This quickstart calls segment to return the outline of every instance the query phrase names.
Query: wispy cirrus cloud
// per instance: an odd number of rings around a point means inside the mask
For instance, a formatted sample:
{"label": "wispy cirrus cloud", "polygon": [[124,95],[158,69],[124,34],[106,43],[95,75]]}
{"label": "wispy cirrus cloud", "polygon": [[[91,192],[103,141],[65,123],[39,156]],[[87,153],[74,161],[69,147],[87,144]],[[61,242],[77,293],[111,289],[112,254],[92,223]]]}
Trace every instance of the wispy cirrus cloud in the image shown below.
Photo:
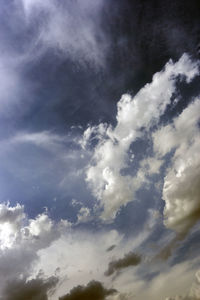
{"label": "wispy cirrus cloud", "polygon": [[37,45],[39,43],[44,52],[49,48],[54,50],[60,55],[71,59],[77,63],[87,63],[98,66],[103,66],[105,62],[109,41],[102,29],[101,22],[102,12],[104,5],[104,0],[92,1],[88,0],[83,2],[81,1],[70,1],[63,3],[51,0],[45,1],[45,3],[39,0],[35,1],[29,0],[21,0],[26,22],[29,24],[39,18],[40,23],[37,29],[38,30],[37,39]]}

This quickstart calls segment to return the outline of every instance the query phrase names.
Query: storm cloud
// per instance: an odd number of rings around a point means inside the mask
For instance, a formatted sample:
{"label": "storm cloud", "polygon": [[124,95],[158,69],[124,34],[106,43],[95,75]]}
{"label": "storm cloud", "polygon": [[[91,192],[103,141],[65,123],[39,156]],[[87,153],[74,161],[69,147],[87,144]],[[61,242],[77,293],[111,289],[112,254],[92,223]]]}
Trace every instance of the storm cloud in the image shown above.
{"label": "storm cloud", "polygon": [[108,289],[104,288],[101,282],[96,281],[92,281],[88,283],[87,286],[79,286],[75,287],[67,294],[59,298],[59,300],[101,300],[105,300],[107,296],[115,294],[117,291],[114,289]]}
{"label": "storm cloud", "polygon": [[48,292],[50,292],[55,288],[57,283],[58,283],[58,278],[54,277],[49,277],[51,278],[45,279],[38,278],[30,280],[27,281],[22,279],[22,280],[19,279],[8,282],[3,292],[3,297],[0,299],[5,300],[48,300]]}

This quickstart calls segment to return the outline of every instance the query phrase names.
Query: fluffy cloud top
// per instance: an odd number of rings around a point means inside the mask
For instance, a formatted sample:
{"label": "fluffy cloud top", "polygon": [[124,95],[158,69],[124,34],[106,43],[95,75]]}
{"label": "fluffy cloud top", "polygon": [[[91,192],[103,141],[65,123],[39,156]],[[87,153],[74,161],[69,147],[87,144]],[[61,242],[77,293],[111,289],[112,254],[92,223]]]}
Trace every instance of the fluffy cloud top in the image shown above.
{"label": "fluffy cloud top", "polygon": [[179,233],[184,235],[189,231],[200,218],[200,158],[199,154],[200,150],[200,137],[199,124],[200,118],[199,114],[200,108],[200,100],[196,99],[176,118],[173,120],[172,124],[163,127],[154,133],[154,149],[162,156],[174,149],[173,156],[171,160],[171,164],[164,179],[163,196],[165,203],[164,216],[165,220],[164,222],[167,227],[174,230]]}
{"label": "fluffy cloud top", "polygon": [[[185,54],[175,63],[169,61],[161,72],[155,74],[151,83],[147,84],[133,97],[127,94],[123,95],[117,106],[118,111],[116,117],[117,123],[114,128],[105,124],[101,124],[95,127],[87,129],[84,134],[82,144],[84,147],[90,139],[96,137],[97,143],[91,163],[87,166],[86,179],[94,195],[100,201],[100,205],[103,209],[102,218],[107,221],[114,218],[121,207],[134,199],[134,192],[139,189],[142,183],[145,179],[144,172],[139,171],[134,177],[127,175],[122,175],[122,171],[128,166],[133,157],[129,155],[130,145],[144,134],[144,129],[148,130],[159,121],[160,116],[165,112],[167,105],[169,105],[173,94],[176,90],[176,78],[184,80],[188,83],[197,75],[199,74],[198,65],[194,62]],[[149,173],[157,173],[162,162],[150,160],[143,164],[148,165]]]}
{"label": "fluffy cloud top", "polygon": [[[49,247],[51,243],[60,237],[64,229],[68,228],[68,223],[63,221],[56,223],[50,219],[46,213],[38,215],[35,219],[28,219],[27,215],[24,212],[24,207],[18,204],[14,207],[10,207],[9,204],[0,204],[0,240],[1,244],[0,251],[0,267],[1,271],[0,276],[0,294],[9,280],[13,282],[16,289],[16,297],[19,289],[19,294],[24,291],[25,294],[33,285],[41,283],[38,281],[25,284],[25,280],[29,277],[32,271],[33,264],[38,260],[38,251],[45,248]],[[13,299],[12,291],[7,290],[3,291],[7,294],[4,299]],[[17,279],[24,279],[21,281]]]}

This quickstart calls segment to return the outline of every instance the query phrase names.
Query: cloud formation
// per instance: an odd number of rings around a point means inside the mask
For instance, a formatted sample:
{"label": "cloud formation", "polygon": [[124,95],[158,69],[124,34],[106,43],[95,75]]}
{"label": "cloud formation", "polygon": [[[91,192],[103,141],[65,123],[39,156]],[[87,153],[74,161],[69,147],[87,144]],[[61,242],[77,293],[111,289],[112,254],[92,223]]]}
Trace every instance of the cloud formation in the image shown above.
{"label": "cloud formation", "polygon": [[[86,180],[91,189],[93,194],[98,200],[103,211],[101,216],[104,221],[108,221],[114,219],[121,206],[123,206],[134,199],[134,194],[141,186],[145,179],[145,174],[140,169],[135,176],[126,175],[122,175],[122,171],[126,169],[133,159],[133,155],[129,153],[131,144],[143,135],[145,131],[149,131],[152,126],[159,122],[160,116],[163,115],[167,107],[170,103],[172,95],[176,92],[176,79],[185,80],[188,84],[193,78],[199,74],[198,65],[190,59],[188,55],[184,54],[176,63],[169,61],[161,72],[155,74],[151,83],[147,84],[133,97],[127,94],[123,95],[117,105],[117,114],[116,119],[117,123],[115,127],[109,126],[106,124],[101,124],[98,126],[88,128],[85,132],[81,144],[85,147],[90,138],[95,139],[95,137],[97,142],[91,162],[88,166],[86,173]],[[147,162],[149,172],[157,172],[162,162],[150,160]]]}
{"label": "cloud formation", "polygon": [[165,201],[164,216],[164,223],[166,227],[174,230],[179,234],[185,236],[200,218],[200,205],[199,201],[200,195],[200,159],[199,155],[200,147],[200,137],[199,124],[200,118],[199,114],[200,108],[200,99],[195,99],[188,107],[184,109],[180,115],[174,119],[172,123],[161,128],[153,134],[155,151],[162,156],[173,150],[174,151],[169,168],[164,179],[163,194],[163,200]]}
{"label": "cloud formation", "polygon": [[109,263],[107,271],[105,273],[106,276],[109,276],[115,273],[115,272],[128,267],[132,266],[136,266],[140,264],[142,259],[141,256],[132,252],[131,252],[127,254],[126,253],[124,257],[120,259],[114,260]]}
{"label": "cloud formation", "polygon": [[104,300],[108,297],[107,296],[115,294],[117,291],[114,289],[108,289],[104,288],[102,284],[100,282],[96,281],[92,281],[88,283],[87,286],[79,286],[75,287],[71,290],[69,294],[66,294],[66,295],[59,298],[59,300],[100,300]]}
{"label": "cloud formation", "polygon": [[76,62],[83,63],[91,63],[98,66],[104,64],[108,41],[102,29],[101,20],[102,9],[104,5],[104,0],[90,1],[92,0],[84,1],[68,1],[64,3],[59,3],[58,1],[48,0],[44,2],[40,0],[35,1],[33,0],[21,0],[26,20],[26,24],[34,24],[35,20],[39,20],[37,31],[36,46],[40,45],[40,51],[45,52],[48,48],[52,49],[62,56],[69,58]]}
{"label": "cloud formation", "polygon": [[192,284],[190,288],[188,293],[185,296],[181,295],[177,295],[174,297],[167,297],[166,300],[199,300],[200,298],[200,271],[197,271],[195,275],[195,279]]}
{"label": "cloud formation", "polygon": [[8,204],[0,204],[0,245],[1,243],[0,252],[0,293],[9,280],[10,281],[16,282],[16,285],[25,284],[21,281],[17,282],[16,279],[23,278],[23,281],[30,276],[34,263],[36,263],[39,257],[37,252],[50,246],[52,242],[59,238],[64,230],[68,227],[68,223],[63,221],[56,223],[50,219],[46,213],[40,214],[34,219],[28,219],[28,218],[24,211],[24,207],[19,204],[13,207]]}
{"label": "cloud formation", "polygon": [[0,299],[9,300],[48,300],[48,293],[53,291],[53,290],[58,282],[58,278],[54,277],[49,277],[51,278],[45,279],[38,278],[30,280],[27,281],[23,279],[19,279],[11,281],[8,282],[3,292],[3,297]]}

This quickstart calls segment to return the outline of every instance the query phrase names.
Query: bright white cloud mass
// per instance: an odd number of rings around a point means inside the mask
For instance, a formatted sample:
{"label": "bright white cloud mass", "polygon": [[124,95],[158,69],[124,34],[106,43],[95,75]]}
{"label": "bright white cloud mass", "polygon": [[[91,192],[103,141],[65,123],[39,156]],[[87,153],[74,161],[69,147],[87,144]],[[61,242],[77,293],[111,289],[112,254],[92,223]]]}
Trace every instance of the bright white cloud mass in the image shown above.
{"label": "bright white cloud mass", "polygon": [[2,0],[0,14],[0,196],[0,300],[200,300],[200,154],[200,106],[199,13],[197,1],[159,1],[144,3],[138,0],[110,1],[77,0],[73,1],[42,0]]}
{"label": "bright white cloud mass", "polygon": [[[85,139],[89,139],[92,133],[97,134],[98,143],[95,148],[92,164],[88,166],[87,173],[87,180],[95,196],[100,200],[104,210],[101,217],[106,220],[115,217],[118,210],[124,205],[133,200],[135,191],[137,191],[145,181],[145,174],[140,168],[134,177],[129,175],[123,176],[122,171],[131,163],[130,158],[131,156],[129,152],[131,144],[144,136],[146,132],[150,131],[151,127],[158,123],[160,118],[163,114],[170,103],[171,98],[176,89],[176,80],[178,76],[188,83],[199,73],[198,67],[195,63],[191,61],[187,55],[183,55],[177,63],[170,62],[166,65],[164,70],[154,75],[151,83],[146,85],[133,97],[127,94],[122,96],[117,105],[118,110],[116,118],[117,123],[114,128],[105,124],[100,124],[99,127],[90,128],[86,130],[82,144],[85,145]],[[151,160],[150,172],[156,173],[160,163],[156,160],[153,167],[153,160]],[[162,145],[165,137],[157,138]]]}

